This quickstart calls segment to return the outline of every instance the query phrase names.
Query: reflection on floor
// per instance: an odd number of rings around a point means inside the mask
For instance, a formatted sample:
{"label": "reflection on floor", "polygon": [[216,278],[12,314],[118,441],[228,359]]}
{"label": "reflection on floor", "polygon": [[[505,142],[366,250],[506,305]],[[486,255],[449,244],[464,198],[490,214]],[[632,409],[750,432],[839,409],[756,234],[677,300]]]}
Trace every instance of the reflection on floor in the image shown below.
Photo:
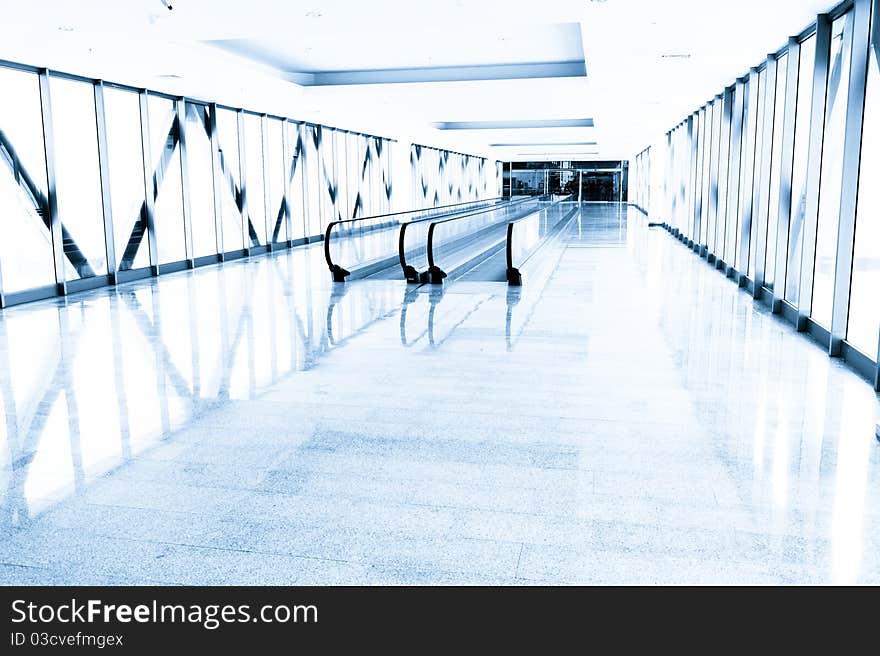
{"label": "reflection on floor", "polygon": [[302,249],[0,312],[0,393],[6,421],[0,423],[2,511],[0,518],[0,583],[178,583],[182,584],[820,582],[880,581],[880,449],[873,435],[880,408],[871,387],[772,316],[664,233],[648,229],[642,215],[618,206],[587,205],[568,233],[551,274],[512,292],[500,283],[460,282],[443,289],[409,288],[401,281],[363,281],[332,287],[318,248]]}

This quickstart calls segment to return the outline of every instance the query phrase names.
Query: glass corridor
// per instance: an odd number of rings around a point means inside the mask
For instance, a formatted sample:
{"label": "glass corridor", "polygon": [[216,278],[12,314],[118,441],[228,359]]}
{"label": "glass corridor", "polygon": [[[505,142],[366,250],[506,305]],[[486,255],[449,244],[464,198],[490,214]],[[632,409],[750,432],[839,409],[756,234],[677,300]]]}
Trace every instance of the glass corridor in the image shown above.
{"label": "glass corridor", "polygon": [[633,202],[669,228],[720,269],[829,349],[832,356],[842,356],[880,386],[877,364],[880,335],[880,190],[875,182],[880,178],[880,19],[877,0],[854,0],[838,5],[699,109],[666,134],[665,143],[648,148],[636,157],[631,168]]}
{"label": "glass corridor", "polygon": [[399,156],[395,140],[80,77],[1,61],[0,82],[4,97],[0,115],[0,307],[291,246],[319,238],[332,221],[386,213],[392,210],[490,198],[499,195],[500,166],[483,158],[413,144],[409,179],[392,184],[392,159]]}

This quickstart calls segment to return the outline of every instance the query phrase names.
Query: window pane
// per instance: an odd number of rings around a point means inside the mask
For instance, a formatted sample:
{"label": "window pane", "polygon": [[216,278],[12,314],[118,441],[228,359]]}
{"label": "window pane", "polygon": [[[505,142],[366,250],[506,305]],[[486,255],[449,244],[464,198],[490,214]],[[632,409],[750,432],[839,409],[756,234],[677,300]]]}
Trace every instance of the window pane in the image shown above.
{"label": "window pane", "polygon": [[283,172],[288,194],[287,201],[290,208],[290,227],[282,226],[280,235],[286,230],[290,230],[289,240],[301,239],[306,236],[306,201],[304,185],[306,181],[305,176],[305,132],[303,127],[296,123],[286,122],[285,131],[287,142],[287,160],[283,165]]}
{"label": "window pane", "polygon": [[0,270],[3,292],[8,293],[55,284],[55,279],[50,231],[42,218],[46,210],[46,178],[38,76],[34,74],[0,67],[0,87],[4,98],[16,98],[15,102],[0,101],[0,210],[2,217],[0,224]]}
{"label": "window pane", "polygon": [[154,217],[159,263],[179,262],[186,259],[186,252],[183,216],[181,170],[178,130],[176,122],[176,110],[174,102],[165,98],[150,95],[148,101],[151,148],[151,163],[153,170],[153,180],[156,187],[153,191],[154,197]]}
{"label": "window pane", "polygon": [[269,191],[268,220],[269,238],[272,242],[281,243],[287,241],[287,223],[283,205],[285,189],[285,168],[283,157],[284,123],[279,119],[269,118],[267,122],[267,138],[268,144],[266,181]]}
{"label": "window pane", "polygon": [[764,133],[766,82],[766,70],[762,70],[755,80],[757,87],[757,105],[752,104],[755,111],[754,115],[749,117],[749,147],[746,173],[744,178],[743,195],[745,204],[754,201],[756,189],[760,189],[758,195],[759,203],[753,206],[751,212],[751,223],[749,227],[748,244],[747,274],[754,279],[756,264],[756,248],[759,218],[766,206],[760,206],[760,200],[766,198],[763,193],[766,188],[767,168],[762,166],[762,162],[764,143]]}
{"label": "window pane", "polygon": [[863,129],[859,195],[858,199],[854,258],[847,341],[876,360],[880,328],[880,187],[877,183],[880,178],[880,62],[877,57],[877,48],[871,48],[869,66]]}
{"label": "window pane", "polygon": [[186,103],[187,166],[193,249],[193,257],[197,258],[217,254],[217,246],[214,210],[214,182],[212,172],[213,167],[209,134],[210,124],[209,108],[198,104]]}
{"label": "window pane", "polygon": [[765,286],[770,290],[774,289],[776,262],[781,178],[781,164],[783,137],[784,113],[786,89],[788,55],[784,54],[778,59],[773,126],[773,139],[771,173],[770,201],[769,208],[767,245],[765,267]]}
{"label": "window pane", "polygon": [[352,162],[354,178],[355,182],[353,192],[355,195],[355,204],[352,209],[352,217],[354,218],[365,215],[365,207],[366,193],[365,188],[366,162],[365,158],[366,156],[365,141],[363,136],[358,134],[353,134],[349,144],[349,151],[348,156]]}
{"label": "window pane", "polygon": [[139,101],[138,94],[114,88],[105,88],[105,108],[108,148],[108,167],[111,173],[110,186],[114,228],[114,237],[118,271],[144,268],[150,265],[148,238],[142,214],[145,199]]}
{"label": "window pane", "polygon": [[722,116],[722,104],[719,98],[713,104],[713,133],[711,159],[712,163],[711,170],[709,231],[708,246],[711,253],[716,253],[717,239],[717,228],[718,218],[720,153]]}
{"label": "window pane", "polygon": [[329,223],[340,218],[337,213],[336,202],[337,191],[334,146],[334,138],[335,130],[322,127],[317,127],[320,180],[321,218],[319,233],[323,233]]}
{"label": "window pane", "polygon": [[722,103],[722,129],[719,157],[719,193],[718,220],[716,228],[716,253],[720,259],[724,259],[727,230],[728,189],[730,162],[731,127],[732,121],[734,93],[725,94]]}
{"label": "window pane", "polygon": [[94,96],[93,84],[51,77],[55,150],[55,167],[59,217],[66,231],[64,242],[66,279],[71,280],[107,274],[107,265]]}
{"label": "window pane", "polygon": [[758,201],[752,208],[752,223],[749,238],[749,261],[748,274],[754,279],[757,266],[758,235],[767,229],[766,218],[764,214],[767,210],[766,192],[770,176],[770,163],[764,161],[764,123],[766,119],[767,83],[767,69],[758,73],[758,105],[753,126],[755,137],[754,149],[752,159],[753,172],[751,174],[754,184],[749,186],[748,193],[755,193]]}
{"label": "window pane", "polygon": [[301,126],[305,156],[304,187],[305,198],[304,209],[304,222],[306,236],[314,236],[320,233],[321,227],[321,207],[322,199],[326,192],[322,187],[319,155],[318,148],[319,138],[318,127],[304,124]]}
{"label": "window pane", "polygon": [[791,216],[789,230],[787,266],[786,274],[785,299],[792,303],[797,303],[799,288],[803,241],[804,237],[803,233],[806,205],[807,164],[809,155],[809,140],[813,75],[816,48],[814,35],[801,44],[795,135],[794,164],[793,162]]}
{"label": "window pane", "polygon": [[351,133],[346,135],[347,147],[346,155],[347,167],[347,176],[348,188],[346,191],[349,199],[348,204],[348,218],[355,218],[360,217],[362,201],[359,195],[360,184],[359,147],[359,135]]}
{"label": "window pane", "polygon": [[334,148],[335,152],[334,158],[336,165],[336,196],[337,214],[340,219],[345,219],[350,215],[349,208],[349,195],[347,169],[347,133],[335,130]]}
{"label": "window pane", "polygon": [[701,137],[702,147],[701,165],[702,169],[702,188],[700,192],[702,195],[702,206],[700,218],[700,237],[699,242],[702,246],[707,244],[707,239],[709,208],[709,193],[711,177],[710,173],[711,161],[712,126],[712,105],[709,105],[703,112],[702,133]]}
{"label": "window pane", "polygon": [[843,155],[852,44],[852,11],[833,21],[827,104],[826,111],[819,211],[815,259],[812,313],[814,320],[826,327],[830,327],[832,310],[835,262],[843,165]]}
{"label": "window pane", "polygon": [[247,207],[250,222],[248,228],[249,240],[249,246],[256,246],[266,244],[266,226],[265,193],[263,165],[263,154],[262,121],[260,116],[252,114],[244,114],[245,148],[245,164]]}
{"label": "window pane", "polygon": [[730,218],[730,237],[728,241],[729,249],[728,261],[742,271],[742,264],[739,259],[743,214],[743,209],[746,203],[750,203],[750,189],[743,188],[746,180],[746,167],[748,159],[748,143],[750,135],[748,124],[750,119],[749,114],[750,97],[756,84],[752,84],[754,79],[750,76],[742,87],[742,115],[737,117],[736,121],[740,126],[740,146],[739,159],[735,164],[735,169],[732,173],[733,180],[730,201],[732,214]]}
{"label": "window pane", "polygon": [[223,249],[225,253],[240,250],[244,247],[242,228],[242,220],[238,200],[241,190],[239,159],[237,113],[231,110],[217,109],[217,135],[219,155],[219,170],[216,174],[217,183],[220,187]]}

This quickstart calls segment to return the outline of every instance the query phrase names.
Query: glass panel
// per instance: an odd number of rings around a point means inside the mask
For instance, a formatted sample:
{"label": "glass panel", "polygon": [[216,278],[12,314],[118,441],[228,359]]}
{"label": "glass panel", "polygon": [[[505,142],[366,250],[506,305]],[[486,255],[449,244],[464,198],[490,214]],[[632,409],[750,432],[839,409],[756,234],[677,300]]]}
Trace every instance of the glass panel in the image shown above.
{"label": "glass panel", "polygon": [[777,72],[773,124],[773,137],[768,225],[767,247],[765,265],[765,286],[772,291],[775,283],[775,277],[779,216],[779,212],[781,177],[781,167],[785,100],[786,92],[788,55],[784,54],[777,60]]}
{"label": "glass panel", "polygon": [[792,303],[796,303],[798,298],[803,240],[803,233],[806,205],[807,164],[809,153],[809,140],[811,109],[811,98],[814,63],[816,50],[815,35],[802,43],[800,56],[795,136],[795,144],[792,183],[792,209],[789,229],[788,252],[786,276],[785,299]]}
{"label": "glass panel", "polygon": [[264,173],[269,192],[268,197],[268,239],[275,243],[282,243],[287,241],[287,222],[284,212],[285,176],[285,166],[283,158],[284,124],[280,119],[268,118],[267,123],[267,139],[268,143],[267,162],[268,170]]}
{"label": "glass panel", "polygon": [[692,219],[694,227],[694,233],[693,238],[696,243],[700,243],[702,236],[702,225],[701,214],[703,190],[703,177],[704,149],[706,129],[705,112],[701,110],[696,113],[695,126],[697,126],[696,153],[693,196],[694,194],[694,214]]}
{"label": "glass panel", "polygon": [[151,148],[151,162],[154,173],[153,180],[157,187],[153,192],[155,196],[154,217],[159,263],[179,262],[186,259],[185,236],[183,218],[181,168],[175,103],[168,99],[149,95],[148,102]]}
{"label": "glass panel", "polygon": [[[731,266],[735,265],[738,241],[740,213],[739,207],[740,182],[742,171],[744,115],[747,110],[748,88],[748,80],[741,89],[734,90],[731,99],[731,139],[729,173],[729,187],[727,193],[728,202],[724,261]],[[737,112],[737,102],[742,103],[742,109]],[[737,98],[738,94],[742,94],[742,98]]]}
{"label": "glass panel", "polygon": [[260,116],[247,113],[243,115],[245,144],[245,168],[246,184],[245,189],[247,200],[249,246],[257,246],[266,244],[266,223],[265,188],[263,166],[263,151],[262,120]]}
{"label": "glass panel", "polygon": [[340,219],[344,219],[350,216],[349,205],[349,196],[346,153],[347,149],[347,133],[335,130],[334,147],[334,158],[336,165],[336,207],[337,215]]}
{"label": "glass panel", "polygon": [[[752,183],[746,185],[745,193],[753,194],[755,189],[759,188],[758,198],[763,201],[768,173],[768,165],[762,162],[764,147],[764,133],[767,72],[763,70],[757,75],[758,93],[756,113],[753,120],[749,122],[751,133],[750,141],[752,169],[747,175]],[[759,204],[752,207],[747,274],[754,279],[756,267],[756,244],[758,231],[758,221],[766,207]],[[755,197],[749,196],[748,203]]]}
{"label": "glass panel", "polygon": [[111,173],[110,191],[115,235],[114,236],[118,271],[144,268],[150,266],[150,258],[147,232],[142,216],[145,196],[141,136],[139,99],[136,93],[113,88],[105,88],[105,107],[108,148],[108,166]]}
{"label": "glass panel", "polygon": [[830,327],[831,321],[836,253],[843,165],[843,155],[852,44],[852,11],[833,21],[827,104],[826,110],[819,211],[816,243],[812,313],[814,320],[826,327]]}
{"label": "glass panel", "polygon": [[876,181],[880,180],[880,64],[877,47],[872,47],[870,53],[862,143],[860,179],[855,238],[855,245],[848,327],[848,341],[856,347],[876,360],[878,353],[878,334],[880,330],[880,251],[880,186]]}
{"label": "glass panel", "polygon": [[[387,213],[391,211],[391,142],[387,139],[379,139],[379,143],[382,148],[382,154],[379,160],[379,167],[382,172],[381,186],[382,194],[382,211]],[[472,197],[475,199],[481,196],[475,193]]]}
{"label": "glass panel", "polygon": [[321,218],[319,233],[323,233],[329,223],[340,218],[336,211],[336,193],[337,193],[335,160],[334,155],[334,138],[335,130],[318,127],[318,144],[320,180]]}
{"label": "glass panel", "polygon": [[362,199],[360,196],[361,176],[360,143],[360,135],[349,133],[347,136],[347,153],[348,183],[349,187],[347,191],[349,198],[349,218],[356,218],[362,215]]}
{"label": "glass panel", "polygon": [[218,254],[217,244],[214,205],[214,185],[211,147],[209,135],[210,123],[209,109],[203,105],[186,103],[186,118],[187,158],[191,229],[193,245],[193,257],[197,258]]}
{"label": "glass panel", "polygon": [[290,239],[294,240],[303,238],[307,236],[305,206],[307,199],[304,193],[305,177],[306,127],[299,124],[288,122],[287,127],[289,155],[290,159],[285,165],[285,174],[290,180],[288,187],[288,202],[291,213],[291,230]]}
{"label": "glass panel", "polygon": [[16,98],[15,102],[0,101],[0,210],[2,217],[0,224],[0,272],[3,292],[8,293],[55,284],[54,264],[50,231],[41,217],[45,215],[47,205],[46,194],[47,190],[38,75],[0,67],[0,87],[4,97]]}
{"label": "glass panel", "polygon": [[241,191],[238,138],[237,113],[231,110],[217,109],[217,136],[219,155],[219,171],[214,173],[220,189],[223,251],[228,252],[244,249],[241,214],[237,199]]}
{"label": "glass panel", "polygon": [[103,219],[102,197],[93,84],[54,77],[50,79],[53,107],[56,186],[59,216],[66,231],[64,242],[66,280],[107,274],[106,246]]}
{"label": "glass panel", "polygon": [[712,254],[717,253],[720,181],[720,161],[722,114],[722,100],[717,98],[713,105],[713,136],[711,157],[712,163],[711,192],[709,226],[709,250]]}
{"label": "glass panel", "polygon": [[[701,235],[700,242],[703,246],[708,244],[710,209],[711,170],[712,156],[713,133],[714,115],[713,106],[711,103],[704,112],[705,116],[704,144],[703,167],[704,171],[703,180],[703,205],[701,217]],[[650,174],[650,170],[647,166],[643,175],[645,179],[642,186],[645,187],[649,184],[648,178]],[[647,209],[648,205],[643,206]]]}
{"label": "glass panel", "polygon": [[319,155],[318,151],[319,135],[317,126],[303,124],[301,127],[306,160],[304,188],[305,192],[304,218],[305,232],[306,236],[315,236],[321,232],[321,207],[322,199],[326,192],[322,187]]}
{"label": "glass panel", "polygon": [[730,124],[733,111],[733,93],[721,100],[721,142],[718,154],[718,223],[715,227],[715,251],[720,259],[724,260],[724,244],[727,237],[727,184],[729,180],[730,164]]}

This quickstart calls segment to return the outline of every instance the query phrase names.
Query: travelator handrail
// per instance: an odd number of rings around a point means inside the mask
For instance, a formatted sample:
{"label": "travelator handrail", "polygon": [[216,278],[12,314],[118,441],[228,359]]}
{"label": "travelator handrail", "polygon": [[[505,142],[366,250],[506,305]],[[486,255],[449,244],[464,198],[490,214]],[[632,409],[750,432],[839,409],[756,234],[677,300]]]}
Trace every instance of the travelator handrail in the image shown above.
{"label": "travelator handrail", "polygon": [[[445,244],[441,243],[440,248],[449,248],[454,252],[458,246],[467,241],[473,242],[496,230],[508,220],[517,221],[524,219],[562,202],[565,198],[553,201],[553,195],[542,195],[529,200],[538,202],[538,208],[511,219],[504,219],[479,226],[472,232],[458,236],[450,242]],[[448,219],[434,220],[429,228],[427,240],[428,278],[433,284],[440,284],[449,274],[438,266],[435,255],[435,235],[438,227],[466,217],[452,217]],[[480,260],[491,256],[499,249],[503,239],[498,239],[474,257],[458,264],[452,271],[458,270],[464,267],[470,267]],[[549,201],[549,205],[543,208],[540,207],[540,203]]]}
{"label": "travelator handrail", "polygon": [[345,219],[334,221],[327,225],[324,236],[324,256],[334,280],[341,283],[350,272],[346,271],[340,264],[333,262],[330,250],[331,246],[332,233],[337,226],[384,219],[389,220],[370,227],[367,231],[374,231],[396,226],[402,223],[401,218],[410,215],[424,213],[444,213],[448,211],[464,210],[468,205],[478,206],[493,203],[497,204],[511,198],[506,196],[496,197],[445,205],[440,205],[390,213]]}
{"label": "travelator handrail", "polygon": [[[431,221],[435,221],[435,217],[428,217],[424,219],[419,219],[401,224],[398,243],[398,254],[400,263],[404,276],[408,282],[415,283],[426,282],[426,274],[417,271],[412,265],[407,262],[406,236],[407,228],[413,225],[419,225]],[[453,216],[443,219],[440,223],[468,218],[489,212],[496,211],[498,206],[477,211]],[[534,202],[535,197],[526,197],[504,204],[503,209],[514,207],[530,202]],[[431,266],[430,246],[426,243],[426,248],[429,264]],[[433,228],[433,222],[429,228],[429,239]]]}
{"label": "travelator handrail", "polygon": [[522,224],[550,208],[574,198],[573,194],[550,205],[526,216],[521,217],[510,222],[507,227],[506,246],[506,278],[510,286],[522,286],[522,276],[520,268],[526,264],[539,249],[558,233],[560,226],[564,227],[579,210],[579,205],[563,215],[560,219],[547,229],[544,235],[539,234],[539,238],[531,247],[519,266],[514,266],[514,239],[515,227]]}

